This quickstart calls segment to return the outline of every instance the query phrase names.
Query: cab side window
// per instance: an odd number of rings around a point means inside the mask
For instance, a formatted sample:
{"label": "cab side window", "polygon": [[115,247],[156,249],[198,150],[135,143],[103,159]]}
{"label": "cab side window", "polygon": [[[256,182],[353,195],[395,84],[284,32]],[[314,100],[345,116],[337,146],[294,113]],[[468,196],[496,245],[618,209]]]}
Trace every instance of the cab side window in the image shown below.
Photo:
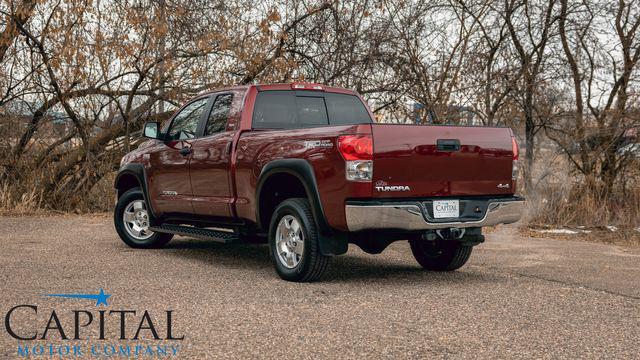
{"label": "cab side window", "polygon": [[233,94],[221,94],[216,97],[214,104],[211,109],[206,125],[204,133],[204,137],[205,136],[211,135],[222,131],[226,128],[228,117],[229,110],[233,99]]}
{"label": "cab side window", "polygon": [[198,123],[202,115],[207,104],[208,98],[204,98],[195,101],[188,105],[179,113],[174,118],[167,134],[166,140],[182,140],[194,138],[196,134]]}

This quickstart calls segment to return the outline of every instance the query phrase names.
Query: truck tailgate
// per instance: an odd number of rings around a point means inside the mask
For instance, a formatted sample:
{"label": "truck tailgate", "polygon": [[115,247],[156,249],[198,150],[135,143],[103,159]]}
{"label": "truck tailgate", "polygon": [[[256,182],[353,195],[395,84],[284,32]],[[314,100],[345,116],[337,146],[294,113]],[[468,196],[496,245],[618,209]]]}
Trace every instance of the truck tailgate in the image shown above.
{"label": "truck tailgate", "polygon": [[513,194],[515,185],[512,180],[512,166],[513,156],[511,132],[508,128],[403,125],[373,124],[372,129],[374,150],[373,197],[417,197],[494,195]]}

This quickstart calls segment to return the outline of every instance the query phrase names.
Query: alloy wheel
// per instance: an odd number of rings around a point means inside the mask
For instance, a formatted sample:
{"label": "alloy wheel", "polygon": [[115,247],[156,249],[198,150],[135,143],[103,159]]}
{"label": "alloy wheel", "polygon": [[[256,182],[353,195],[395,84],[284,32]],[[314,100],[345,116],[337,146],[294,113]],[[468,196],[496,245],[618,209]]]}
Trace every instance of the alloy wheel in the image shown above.
{"label": "alloy wheel", "polygon": [[300,221],[295,217],[291,215],[286,215],[281,218],[276,229],[276,249],[280,263],[290,269],[295,268],[300,262],[304,254],[304,233]]}
{"label": "alloy wheel", "polygon": [[125,229],[130,236],[137,240],[148,240],[154,233],[149,230],[149,218],[144,201],[139,199],[131,202],[125,208],[123,215],[123,221]]}

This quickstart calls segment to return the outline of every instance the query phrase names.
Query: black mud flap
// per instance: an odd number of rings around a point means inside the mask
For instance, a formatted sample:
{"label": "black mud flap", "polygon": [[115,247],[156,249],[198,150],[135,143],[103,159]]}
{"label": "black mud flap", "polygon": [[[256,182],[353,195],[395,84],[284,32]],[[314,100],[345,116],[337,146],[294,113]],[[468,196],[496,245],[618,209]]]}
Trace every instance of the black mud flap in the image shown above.
{"label": "black mud flap", "polygon": [[320,240],[319,244],[322,255],[328,256],[341,255],[347,252],[348,248],[348,242],[346,234],[334,232],[332,235],[328,235],[320,234]]}

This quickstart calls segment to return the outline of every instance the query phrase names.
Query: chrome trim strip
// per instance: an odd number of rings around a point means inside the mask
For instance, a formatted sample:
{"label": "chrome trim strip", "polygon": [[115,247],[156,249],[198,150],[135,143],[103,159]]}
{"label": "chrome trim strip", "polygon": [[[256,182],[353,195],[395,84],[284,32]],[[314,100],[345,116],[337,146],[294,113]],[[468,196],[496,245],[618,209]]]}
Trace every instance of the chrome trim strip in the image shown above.
{"label": "chrome trim strip", "polygon": [[378,229],[421,230],[431,229],[481,227],[518,222],[524,211],[524,200],[516,200],[514,201],[490,201],[484,217],[480,220],[463,222],[463,221],[440,223],[426,221],[419,206],[414,204],[376,205],[345,205],[347,226],[350,231],[356,231]]}

